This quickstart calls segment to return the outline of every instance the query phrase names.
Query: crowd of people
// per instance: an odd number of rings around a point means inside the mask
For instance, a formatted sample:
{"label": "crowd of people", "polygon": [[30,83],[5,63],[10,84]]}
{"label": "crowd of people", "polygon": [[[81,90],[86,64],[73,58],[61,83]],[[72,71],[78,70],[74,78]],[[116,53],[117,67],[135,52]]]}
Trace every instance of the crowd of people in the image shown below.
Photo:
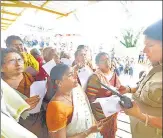
{"label": "crowd of people", "polygon": [[[121,105],[122,110],[131,118],[131,129],[133,138],[161,138],[162,132],[162,66],[162,20],[150,26],[144,31],[145,41],[144,53],[148,56],[153,66],[150,72],[142,76],[136,88],[132,88],[129,86],[123,86],[118,76],[123,73],[128,74],[132,77],[133,75],[135,60],[132,58],[127,57],[123,59],[112,57],[106,52],[101,52],[96,55],[95,59],[92,58],[90,50],[87,46],[83,45],[78,46],[74,55],[74,61],[69,65],[62,62],[62,58],[71,60],[71,57],[68,52],[60,51],[50,46],[46,47],[41,50],[34,48],[28,53],[23,45],[24,41],[19,36],[11,35],[6,40],[6,48],[1,48],[1,102],[5,106],[2,109],[1,114],[7,120],[6,116],[16,121],[15,126],[19,125],[24,133],[18,132],[14,126],[11,127],[9,121],[2,120],[3,124],[1,127],[2,137],[7,138],[55,138],[115,138],[117,129],[117,112],[108,117],[106,117],[99,103],[94,104],[93,102],[98,98],[111,97],[113,93],[103,88],[99,81],[104,84],[115,87],[121,94],[132,93],[134,101],[132,108],[126,109]],[[31,113],[31,110],[35,109],[42,99],[37,95],[31,96],[32,84],[39,81],[46,81],[46,92],[43,98],[39,112]],[[92,72],[87,81],[85,86],[82,85],[81,79],[79,73],[86,70],[87,66]],[[53,60],[56,65],[52,67],[49,75],[44,66]],[[95,68],[92,64],[92,60],[95,60],[96,66]],[[41,87],[38,84],[37,87]]]}
{"label": "crowd of people", "polygon": [[34,47],[38,45],[43,48],[44,47],[49,46],[50,40],[50,38],[49,37],[43,38],[39,38],[39,39],[34,37],[30,39],[28,36],[24,36],[22,39],[25,46],[30,47]]}
{"label": "crowd of people", "polygon": [[138,58],[138,63],[141,64],[148,64],[148,60],[147,56],[142,52],[144,51],[141,51]]}

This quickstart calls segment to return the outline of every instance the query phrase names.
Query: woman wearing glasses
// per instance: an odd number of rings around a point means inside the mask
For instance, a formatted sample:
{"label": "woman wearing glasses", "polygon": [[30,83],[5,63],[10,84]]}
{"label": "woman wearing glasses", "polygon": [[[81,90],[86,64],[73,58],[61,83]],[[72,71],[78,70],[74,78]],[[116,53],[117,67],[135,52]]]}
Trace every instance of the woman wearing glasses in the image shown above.
{"label": "woman wearing glasses", "polygon": [[[28,73],[24,72],[24,62],[23,58],[19,52],[14,49],[8,48],[4,49],[1,49],[1,76],[4,81],[11,87],[16,90],[19,95],[30,105],[30,110],[36,107],[40,99],[39,96],[30,97],[30,88],[31,84],[35,81],[33,77]],[[30,114],[26,120],[24,120],[21,118],[20,117],[19,123],[24,127],[35,134],[39,138],[45,138],[46,136],[42,134],[46,134],[44,130],[41,125],[41,120],[37,118],[39,114],[40,113],[35,113],[37,114]]]}
{"label": "woman wearing glasses", "polygon": [[[121,86],[120,82],[117,75],[112,68],[114,66],[112,66],[110,58],[108,54],[104,52],[100,52],[96,57],[96,63],[98,67],[98,68],[90,78],[89,78],[86,90],[86,93],[90,102],[91,103],[95,101],[97,97],[98,98],[107,97],[111,96],[111,92],[110,92],[103,88],[99,82],[97,82],[97,80],[101,81],[103,84],[107,85],[111,85],[118,88]],[[117,124],[116,120],[117,118],[117,114],[115,114],[111,116],[108,122],[106,123],[104,127],[101,131],[103,138],[115,138],[115,134],[117,129]],[[101,104],[91,104],[91,105],[93,112],[94,115],[97,121],[99,121],[105,118],[105,116],[100,105]]]}

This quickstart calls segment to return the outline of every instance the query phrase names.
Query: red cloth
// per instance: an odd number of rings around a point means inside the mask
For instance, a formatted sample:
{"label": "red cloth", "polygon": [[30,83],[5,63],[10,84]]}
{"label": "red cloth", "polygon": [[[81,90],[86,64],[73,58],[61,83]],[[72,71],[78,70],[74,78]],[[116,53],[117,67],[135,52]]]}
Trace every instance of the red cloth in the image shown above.
{"label": "red cloth", "polygon": [[35,59],[38,61],[40,66],[42,66],[44,62],[43,58],[40,56],[39,56]]}
{"label": "red cloth", "polygon": [[37,82],[38,81],[45,80],[47,76],[48,78],[49,76],[43,68],[42,66],[44,62],[43,58],[40,56],[35,59],[39,62],[39,72],[36,77]]}

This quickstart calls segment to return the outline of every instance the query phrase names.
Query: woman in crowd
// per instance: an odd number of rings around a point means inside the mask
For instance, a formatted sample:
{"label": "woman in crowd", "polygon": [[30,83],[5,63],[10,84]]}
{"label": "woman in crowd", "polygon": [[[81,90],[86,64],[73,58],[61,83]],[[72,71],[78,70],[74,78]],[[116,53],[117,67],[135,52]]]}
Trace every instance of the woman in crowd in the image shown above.
{"label": "woman in crowd", "polygon": [[93,71],[93,67],[91,59],[92,61],[91,56],[92,55],[90,55],[88,47],[84,45],[79,45],[76,52],[75,53],[75,60],[72,64],[72,66],[77,65],[79,62],[79,64],[83,64],[88,65]]}
{"label": "woman in crowd", "polygon": [[88,59],[88,61],[91,61],[92,60],[91,51],[88,46],[84,45],[79,45],[77,48],[77,50],[82,50],[82,49],[86,52],[86,56]]}
{"label": "woman in crowd", "polygon": [[[31,84],[35,81],[33,77],[28,73],[24,72],[24,62],[23,58],[20,53],[13,49],[6,48],[8,49],[2,49],[1,52],[1,76],[4,81],[11,87],[16,90],[21,97],[26,100],[31,107],[35,107],[38,103],[40,99],[39,96],[35,96],[30,98],[30,88]],[[32,132],[40,138],[45,138],[45,135],[43,135],[44,130],[41,126],[41,121],[38,117],[38,120],[37,118],[39,115],[39,113],[35,113],[37,114],[30,114],[26,120],[23,120],[21,117],[19,123],[27,129]]]}
{"label": "woman in crowd", "polygon": [[77,50],[75,53],[75,60],[73,64],[72,63],[72,67],[76,70],[77,70],[76,74],[77,72],[77,79],[79,84],[82,85],[80,81],[80,79],[78,75],[79,72],[85,71],[85,69],[84,69],[86,66],[90,68],[90,70],[94,71],[93,70],[93,69],[91,65],[91,64],[88,63],[86,57],[86,53],[84,49],[80,49],[82,50]]}
{"label": "woman in crowd", "polygon": [[25,47],[23,45],[23,40],[18,36],[12,35],[8,37],[7,36],[6,43],[6,47],[9,48],[13,48],[15,49],[22,54],[24,62],[24,70],[28,72],[32,73],[33,76],[35,76],[39,70],[39,64],[35,58],[30,54],[25,51]]}
{"label": "woman in crowd", "polygon": [[145,39],[145,47],[143,52],[145,53],[152,64],[153,67],[145,77],[141,80],[139,84],[136,88],[132,88],[128,90],[124,89],[119,90],[124,93],[129,92],[129,93],[133,93],[133,98],[135,102],[133,102],[133,108],[126,110],[125,108],[124,110],[126,114],[130,115],[131,125],[131,129],[133,138],[162,138],[162,18],[161,20],[155,23],[150,26],[144,31]]}
{"label": "woman in crowd", "polygon": [[36,136],[32,133],[19,124],[18,122],[20,118],[20,117],[25,118],[26,117],[26,113],[27,111],[32,109],[22,97],[12,88],[5,82],[1,78],[1,138],[37,138],[37,136]]}
{"label": "woman in crowd", "polygon": [[55,49],[52,47],[47,47],[43,49],[43,57],[45,61],[45,62],[49,62],[50,60],[54,59],[55,63],[58,64],[60,63],[60,57],[56,50],[57,49]]}
{"label": "woman in crowd", "polygon": [[[96,63],[98,67],[98,68],[90,78],[89,78],[87,86],[86,93],[90,102],[91,103],[95,101],[97,97],[98,98],[107,97],[111,96],[111,92],[109,92],[101,86],[101,85],[97,80],[101,81],[102,83],[107,85],[111,85],[115,87],[119,88],[120,86],[121,85],[119,80],[118,77],[115,72],[112,71],[111,67],[112,67],[110,59],[108,54],[104,52],[100,52],[96,57]],[[111,116],[109,121],[106,124],[102,130],[101,133],[104,138],[115,138],[115,134],[117,129],[117,121],[116,123],[117,118],[117,114],[115,114]],[[97,121],[98,121],[105,118],[105,116],[100,105],[92,104],[91,105],[93,112],[94,115]]]}
{"label": "woman in crowd", "polygon": [[49,132],[51,138],[96,138],[97,136],[97,132],[101,130],[103,124],[99,123],[95,124],[95,121],[92,113],[90,107],[89,102],[84,92],[78,84],[76,77],[76,76],[71,68],[64,64],[59,64],[52,68],[50,75],[51,81],[53,85],[52,90],[54,94],[54,96],[49,103],[47,107],[46,118],[46,120]]}
{"label": "woman in crowd", "polygon": [[83,49],[81,50],[77,50],[74,55],[75,57],[75,59],[73,63],[72,62],[72,66],[74,66],[80,64],[84,66],[86,63],[86,54],[84,50]]}
{"label": "woman in crowd", "polygon": [[42,68],[44,67],[42,67],[45,62],[41,54],[41,51],[36,48],[34,48],[30,51],[31,55],[33,55],[34,58],[38,61],[39,65],[39,71],[37,75],[36,76],[36,80],[38,81],[45,80],[48,76],[48,75],[44,69]]}

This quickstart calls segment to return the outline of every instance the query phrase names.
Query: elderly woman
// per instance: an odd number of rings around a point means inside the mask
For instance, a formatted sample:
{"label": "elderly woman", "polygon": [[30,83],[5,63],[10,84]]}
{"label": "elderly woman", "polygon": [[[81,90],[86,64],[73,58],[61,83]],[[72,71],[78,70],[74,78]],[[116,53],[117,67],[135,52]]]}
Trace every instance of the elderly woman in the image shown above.
{"label": "elderly woman", "polygon": [[53,98],[52,98],[47,107],[46,118],[46,120],[49,132],[51,138],[97,138],[97,132],[102,128],[102,124],[100,123],[95,124],[95,121],[90,107],[89,102],[84,92],[81,88],[77,81],[76,76],[71,69],[67,65],[63,64],[58,64],[51,70],[50,77],[53,85],[52,90],[54,94]]}
{"label": "elderly woman", "polygon": [[47,47],[43,49],[43,57],[45,61],[45,62],[49,62],[50,60],[54,59],[55,63],[58,64],[60,63],[60,59],[59,55],[56,50],[57,49],[55,49],[52,47]]}
{"label": "elderly woman", "polygon": [[[1,75],[3,80],[11,87],[16,90],[19,95],[24,99],[25,99],[28,104],[32,107],[35,107],[38,103],[40,99],[39,96],[30,97],[30,87],[35,80],[34,79],[30,74],[23,72],[24,70],[24,62],[23,58],[20,53],[13,49],[2,49],[1,52]],[[40,117],[38,120],[37,118],[39,115],[39,113],[35,113],[37,114],[30,114],[26,120],[20,119],[19,123],[27,129],[32,132],[40,138],[42,137],[45,138],[45,136],[43,136],[43,129],[44,130],[41,126],[41,122]]]}
{"label": "elderly woman", "polygon": [[[98,67],[98,68],[90,78],[89,78],[87,86],[86,93],[90,102],[91,103],[95,101],[97,97],[98,98],[107,97],[111,96],[111,92],[108,92],[106,89],[102,88],[101,84],[100,83],[99,84],[97,80],[101,81],[102,83],[107,85],[111,85],[118,88],[121,86],[120,82],[117,75],[111,68],[111,61],[108,54],[104,52],[100,52],[96,57],[96,63]],[[117,121],[116,123],[117,118],[117,114],[113,114],[115,115],[110,116],[110,119],[106,124],[102,130],[101,133],[104,138],[115,138],[115,134],[117,129]],[[94,115],[97,121],[101,121],[100,120],[105,118],[105,116],[100,105],[91,104],[91,105],[93,112]]]}
{"label": "elderly woman", "polygon": [[[150,26],[144,31],[145,39],[145,43],[144,54],[145,52],[153,67],[145,77],[141,81],[138,87],[136,88],[132,88],[127,92],[132,93],[133,93],[133,98],[135,102],[133,104],[133,108],[126,110],[125,108],[124,110],[126,114],[130,115],[131,123],[131,127],[133,138],[162,138],[162,20],[161,20]],[[124,88],[119,90],[122,92],[125,93],[128,91]]]}
{"label": "elderly woman", "polygon": [[44,67],[42,67],[45,62],[42,56],[41,55],[41,51],[39,49],[35,48],[34,48],[30,51],[31,55],[33,55],[34,58],[38,61],[39,65],[39,71],[35,78],[36,78],[37,81],[45,80],[48,76],[48,75],[44,69],[42,68]]}
{"label": "elderly woman", "polygon": [[42,57],[41,52],[39,49],[35,48],[34,48],[30,50],[31,55],[38,61],[41,66],[44,64],[44,61]]}
{"label": "elderly woman", "polygon": [[91,60],[92,60],[90,56],[91,56],[89,52],[89,48],[88,50],[87,46],[83,45],[79,45],[74,55],[75,57],[75,59],[73,63],[72,62],[72,66],[74,66],[78,64],[83,64],[88,65],[93,71],[93,66],[91,62]]}

